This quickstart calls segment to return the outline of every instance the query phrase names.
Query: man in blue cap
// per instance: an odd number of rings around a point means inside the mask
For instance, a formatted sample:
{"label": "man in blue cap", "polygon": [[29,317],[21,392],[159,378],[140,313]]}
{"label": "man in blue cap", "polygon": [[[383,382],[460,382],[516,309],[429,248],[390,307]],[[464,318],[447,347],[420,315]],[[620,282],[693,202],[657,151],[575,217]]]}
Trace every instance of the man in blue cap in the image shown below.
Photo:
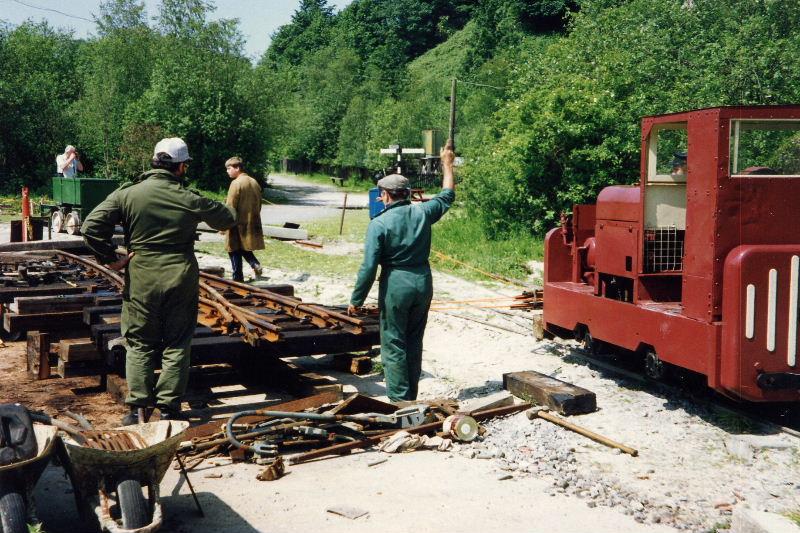
{"label": "man in blue cap", "polygon": [[394,402],[416,399],[421,369],[423,338],[433,292],[429,259],[431,244],[431,227],[450,207],[455,198],[455,184],[453,170],[454,153],[448,143],[441,153],[443,180],[442,191],[427,202],[412,204],[409,200],[410,191],[408,179],[398,174],[386,176],[377,183],[385,209],[368,224],[364,257],[351,298],[348,311],[352,314],[363,304],[375,279],[378,265],[382,266],[379,287],[381,354],[388,399]]}

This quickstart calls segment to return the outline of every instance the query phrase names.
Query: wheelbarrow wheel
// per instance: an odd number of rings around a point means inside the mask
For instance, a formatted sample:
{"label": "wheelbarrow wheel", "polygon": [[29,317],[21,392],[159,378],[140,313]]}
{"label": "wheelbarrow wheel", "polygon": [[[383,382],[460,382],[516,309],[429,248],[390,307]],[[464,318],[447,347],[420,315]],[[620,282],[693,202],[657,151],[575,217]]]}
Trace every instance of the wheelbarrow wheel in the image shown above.
{"label": "wheelbarrow wheel", "polygon": [[147,525],[151,522],[148,503],[143,494],[141,485],[135,480],[124,480],[117,485],[117,496],[124,529],[138,529]]}
{"label": "wheelbarrow wheel", "polygon": [[4,533],[27,533],[27,513],[24,499],[21,493],[13,491],[7,491],[0,496],[0,529]]}

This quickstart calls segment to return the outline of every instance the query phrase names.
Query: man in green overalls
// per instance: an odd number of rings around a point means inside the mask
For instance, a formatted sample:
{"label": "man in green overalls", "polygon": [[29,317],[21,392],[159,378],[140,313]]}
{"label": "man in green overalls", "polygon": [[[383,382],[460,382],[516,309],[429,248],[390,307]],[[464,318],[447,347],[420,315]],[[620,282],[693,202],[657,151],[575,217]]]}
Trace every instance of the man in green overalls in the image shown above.
{"label": "man in green overalls", "polygon": [[429,259],[431,244],[431,227],[448,210],[455,198],[455,185],[453,171],[454,152],[448,146],[440,153],[443,172],[442,191],[427,202],[414,204],[409,201],[409,180],[398,174],[388,176],[377,182],[385,209],[368,224],[364,257],[351,298],[348,312],[353,315],[364,302],[376,276],[377,266],[381,266],[379,293],[381,353],[388,399],[393,402],[416,399],[421,371],[423,338],[433,292]]}
{"label": "man in green overalls", "polygon": [[[84,222],[81,229],[86,244],[102,263],[117,271],[126,267],[121,322],[121,331],[126,341],[126,376],[129,392],[125,402],[131,409],[122,425],[136,423],[138,408],[158,407],[162,419],[180,417],[180,402],[187,386],[190,358],[190,345],[197,322],[199,270],[194,252],[194,243],[197,224],[202,221],[218,231],[235,226],[236,213],[224,204],[206,198],[184,186],[183,179],[191,159],[185,142],[178,138],[167,138],[156,144],[150,170],[113,192],[91,212]],[[125,259],[118,260],[112,238],[116,224],[122,225],[129,254]],[[160,358],[162,369],[156,382],[155,365]]]}

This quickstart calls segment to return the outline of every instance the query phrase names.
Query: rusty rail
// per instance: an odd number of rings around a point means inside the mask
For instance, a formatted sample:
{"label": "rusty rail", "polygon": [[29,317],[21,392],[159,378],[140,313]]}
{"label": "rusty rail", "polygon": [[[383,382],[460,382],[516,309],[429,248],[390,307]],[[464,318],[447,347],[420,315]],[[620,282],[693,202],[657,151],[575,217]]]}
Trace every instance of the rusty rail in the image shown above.
{"label": "rusty rail", "polygon": [[284,312],[288,315],[301,320],[310,322],[318,327],[330,329],[341,329],[357,335],[363,333],[364,321],[360,319],[341,312],[332,311],[313,304],[305,303],[297,298],[281,295],[256,287],[242,283],[224,279],[210,274],[201,272],[201,279],[214,288],[231,290],[242,296],[255,298],[266,307]]}
{"label": "rusty rail", "polygon": [[[249,299],[269,309],[278,311],[287,316],[324,329],[338,329],[356,335],[363,334],[365,323],[362,319],[316,305],[302,302],[299,298],[284,296],[267,290],[200,272],[199,286],[199,322],[224,334],[241,333],[245,341],[255,346],[261,341],[276,342],[281,340],[283,328],[253,310],[233,304],[226,297],[224,293],[232,293]],[[124,286],[124,279],[119,273],[87,258],[59,250],[55,252],[65,261],[82,266],[88,273],[98,275],[121,290]]]}
{"label": "rusty rail", "polygon": [[124,285],[124,279],[120,274],[113,270],[101,265],[98,263],[68,252],[57,250],[56,253],[61,257],[68,262],[81,265],[89,271],[93,271],[100,275],[121,289]]}

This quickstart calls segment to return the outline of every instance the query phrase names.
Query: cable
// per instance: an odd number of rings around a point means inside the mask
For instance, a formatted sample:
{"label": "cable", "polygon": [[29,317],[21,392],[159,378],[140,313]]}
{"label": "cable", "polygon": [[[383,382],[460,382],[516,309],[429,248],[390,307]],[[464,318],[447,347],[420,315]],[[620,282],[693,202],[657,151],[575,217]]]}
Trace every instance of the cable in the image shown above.
{"label": "cable", "polygon": [[16,3],[30,8],[53,12],[67,17],[81,20],[93,23],[95,23],[95,20],[63,12],[55,9],[38,6],[26,3],[19,0],[10,0]]}
{"label": "cable", "polygon": [[431,251],[440,259],[450,261],[457,264],[480,273],[492,279],[503,282],[523,288],[530,288],[525,284],[518,280],[514,280],[509,278],[491,273],[465,263],[461,261],[436,250],[432,249]]}
{"label": "cable", "polygon": [[499,87],[491,85],[480,83],[457,79],[457,82],[460,83],[476,86],[483,87],[491,88],[499,90],[505,90],[509,87]]}

